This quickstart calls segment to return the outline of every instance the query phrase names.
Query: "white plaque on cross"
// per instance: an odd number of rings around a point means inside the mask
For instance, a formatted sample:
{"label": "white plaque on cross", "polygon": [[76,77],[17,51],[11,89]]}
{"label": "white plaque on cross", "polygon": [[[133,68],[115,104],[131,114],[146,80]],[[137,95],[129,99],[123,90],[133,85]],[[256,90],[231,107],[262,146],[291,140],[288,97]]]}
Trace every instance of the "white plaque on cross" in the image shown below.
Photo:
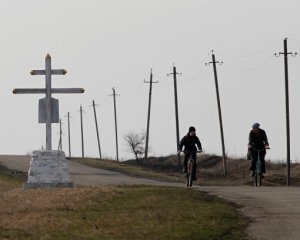
{"label": "white plaque on cross", "polygon": [[32,70],[30,75],[45,75],[45,81],[46,85],[45,88],[21,89],[14,89],[13,92],[15,94],[44,94],[47,96],[39,100],[39,123],[46,123],[46,150],[52,150],[52,135],[51,124],[59,122],[59,107],[58,100],[51,97],[51,95],[56,93],[60,94],[69,93],[84,93],[84,88],[51,88],[51,79],[52,75],[64,75],[68,72],[63,69],[51,69],[51,57],[48,53],[45,60],[45,70]]}

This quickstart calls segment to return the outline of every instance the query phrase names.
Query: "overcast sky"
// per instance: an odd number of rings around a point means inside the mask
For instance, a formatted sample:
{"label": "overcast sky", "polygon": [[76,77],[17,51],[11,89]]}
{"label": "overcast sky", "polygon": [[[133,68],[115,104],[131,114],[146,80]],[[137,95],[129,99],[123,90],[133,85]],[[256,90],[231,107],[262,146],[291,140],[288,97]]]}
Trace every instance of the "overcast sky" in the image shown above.
{"label": "overcast sky", "polygon": [[[65,116],[69,110],[72,116],[71,123],[72,153],[77,156],[81,155],[79,104],[85,109],[84,124],[85,152],[87,156],[98,156],[93,110],[90,106],[93,99],[100,105],[97,109],[102,150],[105,156],[115,157],[113,99],[108,96],[113,86],[120,95],[117,99],[117,108],[119,132],[120,158],[125,160],[129,155],[123,141],[124,134],[128,132],[139,132],[146,129],[149,84],[143,83],[144,79],[149,80],[150,69],[153,68],[154,80],[160,83],[153,86],[153,98],[150,133],[150,144],[153,155],[167,155],[176,151],[174,100],[173,79],[165,74],[172,72],[173,62],[182,74],[178,79],[180,131],[181,137],[185,135],[189,126],[194,126],[206,152],[221,154],[221,147],[216,98],[212,66],[206,67],[205,63],[211,60],[211,50],[215,49],[216,59],[225,62],[218,67],[218,72],[227,152],[231,155],[245,155],[247,148],[247,139],[252,123],[259,122],[267,132],[272,149],[267,156],[274,160],[285,160],[286,151],[284,80],[283,57],[275,58],[274,53],[283,51],[283,39],[287,36],[289,51],[300,52],[300,2],[295,0],[255,0],[251,1],[231,0],[126,0],[62,0],[2,0],[0,8],[0,59],[1,81],[0,96],[1,122],[0,154],[25,154],[45,146],[45,124],[38,124],[38,101],[43,95],[12,95],[12,88],[23,88],[44,87],[45,81],[43,76],[30,76],[31,69],[43,69],[46,54],[51,53],[53,68],[65,68],[69,73],[64,76],[53,76],[53,87],[83,87],[87,91],[83,94],[63,95],[52,96],[60,100],[60,114],[64,124],[63,148],[67,153],[67,124]],[[300,103],[298,95],[300,90],[300,57],[289,57],[291,132],[291,154],[293,162],[300,160]],[[53,124],[53,148],[57,148],[59,136],[58,124]]]}

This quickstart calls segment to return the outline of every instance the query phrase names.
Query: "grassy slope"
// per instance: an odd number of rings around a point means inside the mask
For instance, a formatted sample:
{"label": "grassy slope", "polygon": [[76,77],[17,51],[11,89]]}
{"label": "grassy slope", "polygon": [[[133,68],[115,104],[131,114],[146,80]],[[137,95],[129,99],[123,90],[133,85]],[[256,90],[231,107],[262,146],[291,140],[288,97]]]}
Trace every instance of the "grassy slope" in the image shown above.
{"label": "grassy slope", "polygon": [[8,172],[0,172],[0,239],[24,240],[29,239],[81,239],[144,239],[204,239],[225,239],[236,240],[245,239],[245,229],[249,221],[240,215],[235,206],[224,201],[197,191],[178,188],[144,186],[126,187],[109,187],[39,190],[21,190],[23,179]]}
{"label": "grassy slope", "polygon": [[[130,175],[168,181],[181,182],[185,181],[182,173],[182,169],[177,164],[177,156],[167,156],[169,157],[149,158],[147,162],[142,159],[139,164],[134,160],[118,163],[114,161],[91,159],[83,159],[77,158],[73,160],[87,165],[104,169],[122,172]],[[249,172],[250,161],[240,158],[234,159],[230,157],[227,161],[228,176],[223,176],[223,169],[222,158],[218,156],[201,154],[203,155],[198,156],[197,162],[198,170],[198,177],[197,184],[202,185],[218,185],[223,186],[246,185],[253,185],[253,179],[249,177],[250,171]],[[263,181],[263,184],[269,186],[286,186],[286,165],[281,163],[272,163],[267,160],[267,172]],[[291,164],[291,182],[293,186],[300,186],[300,164]]]}
{"label": "grassy slope", "polygon": [[0,224],[0,239],[120,239],[217,239],[239,240],[245,238],[244,231],[248,221],[240,216],[234,208],[221,200],[210,197],[200,192],[177,188],[147,187],[141,186],[139,187],[105,188],[93,188],[25,191],[19,190],[10,191],[1,197]]}

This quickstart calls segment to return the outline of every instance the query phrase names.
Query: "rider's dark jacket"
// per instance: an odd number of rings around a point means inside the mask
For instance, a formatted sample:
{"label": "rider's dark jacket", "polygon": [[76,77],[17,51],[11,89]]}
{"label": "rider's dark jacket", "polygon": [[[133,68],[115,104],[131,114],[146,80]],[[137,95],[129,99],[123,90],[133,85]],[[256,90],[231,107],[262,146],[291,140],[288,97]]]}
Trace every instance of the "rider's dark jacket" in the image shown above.
{"label": "rider's dark jacket", "polygon": [[195,152],[197,151],[196,144],[198,148],[200,150],[202,150],[202,146],[200,141],[198,137],[196,135],[194,136],[190,136],[190,134],[188,134],[182,138],[179,145],[179,149],[178,150],[182,151],[183,146],[185,147],[184,150],[185,153],[190,152]]}
{"label": "rider's dark jacket", "polygon": [[268,140],[266,133],[263,129],[258,129],[258,132],[256,133],[252,130],[250,131],[249,136],[249,145],[258,150],[261,149],[265,148],[266,145],[269,145]]}

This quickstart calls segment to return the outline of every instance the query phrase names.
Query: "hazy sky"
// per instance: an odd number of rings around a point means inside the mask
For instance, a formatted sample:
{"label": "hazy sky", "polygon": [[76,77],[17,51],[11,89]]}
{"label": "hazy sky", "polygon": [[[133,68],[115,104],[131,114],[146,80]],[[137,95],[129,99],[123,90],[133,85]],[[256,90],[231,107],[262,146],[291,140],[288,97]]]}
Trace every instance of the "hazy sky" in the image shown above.
{"label": "hazy sky", "polygon": [[[218,118],[212,66],[208,67],[204,64],[211,60],[210,52],[214,48],[217,60],[225,62],[218,69],[227,152],[231,155],[241,155],[246,153],[248,133],[253,122],[259,121],[263,129],[267,131],[272,149],[269,153],[269,158],[285,160],[286,151],[284,80],[283,57],[275,58],[274,53],[283,51],[283,38],[288,37],[289,50],[300,52],[300,2],[295,0],[255,0],[251,1],[231,0],[153,0],[149,1],[139,0],[67,0],[2,0],[0,8],[0,56],[1,82],[0,95],[1,123],[0,154],[26,154],[45,145],[45,124],[38,124],[38,101],[43,95],[12,95],[12,88],[44,87],[45,81],[43,76],[30,76],[30,69],[44,69],[44,59],[47,53],[51,54],[53,68],[65,68],[69,73],[64,76],[53,76],[53,87],[85,87],[86,94],[55,95],[60,101],[60,114],[64,123],[63,149],[67,152],[67,124],[65,116],[69,110],[73,117],[71,121],[72,153],[79,157],[81,153],[79,107],[81,103],[85,109],[84,124],[85,152],[87,156],[98,156],[93,112],[90,106],[94,98],[99,105],[97,111],[99,122],[102,151],[107,156],[115,157],[114,121],[113,114],[113,99],[108,96],[113,86],[120,95],[117,100],[117,109],[119,129],[120,158],[127,158],[128,154],[123,139],[124,133],[132,131],[139,132],[146,129],[149,84],[143,83],[144,79],[149,80],[150,69],[153,68],[154,80],[160,83],[153,86],[153,98],[150,134],[150,146],[154,155],[164,155],[176,152],[173,80],[165,74],[172,72],[173,62],[182,74],[178,79],[178,86],[180,121],[180,135],[185,135],[190,125],[194,125],[205,150],[210,153],[221,153]],[[293,162],[300,159],[300,104],[298,94],[300,90],[300,56],[289,59],[291,115],[291,154]],[[57,124],[53,124],[53,147],[57,148],[59,136]]]}

